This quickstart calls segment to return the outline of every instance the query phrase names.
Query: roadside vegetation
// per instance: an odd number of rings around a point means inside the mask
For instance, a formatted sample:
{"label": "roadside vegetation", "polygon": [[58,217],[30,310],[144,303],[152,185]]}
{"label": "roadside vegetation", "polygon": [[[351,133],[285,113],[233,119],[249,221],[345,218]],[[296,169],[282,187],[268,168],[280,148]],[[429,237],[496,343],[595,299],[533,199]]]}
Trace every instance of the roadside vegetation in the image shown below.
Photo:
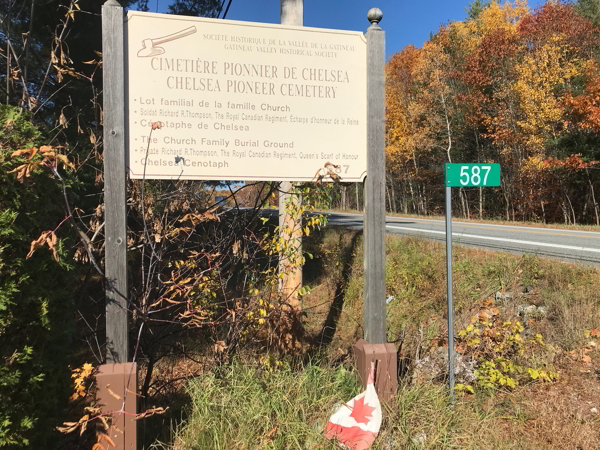
{"label": "roadside vegetation", "polygon": [[[529,255],[519,256],[455,246],[454,268],[458,362],[458,399],[453,407],[447,393],[447,329],[444,245],[419,239],[392,237],[388,239],[388,295],[393,298],[388,305],[388,338],[399,350],[399,391],[395,402],[385,406],[383,427],[374,449],[540,449],[594,449],[600,441],[600,346],[600,274],[597,269],[569,265]],[[362,236],[353,232],[329,229],[311,237],[309,249],[315,256],[304,271],[312,290],[303,300],[306,332],[311,337],[301,353],[294,356],[242,353],[230,365],[213,370],[190,383],[186,390],[190,398],[189,415],[176,434],[173,445],[175,449],[226,448],[254,449],[337,448],[323,438],[323,428],[335,404],[351,397],[359,389],[351,347],[363,334],[363,271]]]}
{"label": "roadside vegetation", "polygon": [[[322,438],[322,427],[334,405],[359,391],[350,348],[362,335],[362,235],[323,228],[327,218],[305,214],[327,205],[345,209],[362,204],[362,184],[306,183],[296,187],[304,202],[287,205],[305,239],[304,253],[281,239],[275,219],[261,216],[263,206],[278,204],[278,182],[232,184],[213,181],[127,180],[129,350],[138,367],[139,439],[144,447],[250,449],[337,448]],[[110,448],[109,415],[101,416],[94,395],[96,369],[106,361],[105,230],[103,120],[100,0],[1,1],[2,35],[6,44],[0,68],[0,174],[0,448]],[[458,191],[453,205],[455,216],[599,226],[599,170],[600,14],[595,1],[553,2],[531,12],[522,1],[497,3],[474,0],[466,20],[442,27],[421,50],[409,46],[388,61],[387,200],[391,211],[434,216],[442,213],[442,164],[447,161],[501,162],[505,181],[499,189]],[[388,338],[398,346],[400,387],[396,403],[388,405],[378,448],[483,448],[530,449],[599,448],[599,271],[540,259],[534,255],[516,256],[457,247],[455,254],[456,330],[460,356],[460,396],[451,410],[445,387],[445,288],[443,247],[420,239],[388,239]],[[297,268],[303,265],[306,286],[299,291],[302,307],[280,291],[279,257]],[[167,7],[175,14],[218,17],[225,3],[217,0],[172,0]],[[147,0],[119,0],[124,7],[150,8]],[[152,133],[165,133],[155,121]]]}

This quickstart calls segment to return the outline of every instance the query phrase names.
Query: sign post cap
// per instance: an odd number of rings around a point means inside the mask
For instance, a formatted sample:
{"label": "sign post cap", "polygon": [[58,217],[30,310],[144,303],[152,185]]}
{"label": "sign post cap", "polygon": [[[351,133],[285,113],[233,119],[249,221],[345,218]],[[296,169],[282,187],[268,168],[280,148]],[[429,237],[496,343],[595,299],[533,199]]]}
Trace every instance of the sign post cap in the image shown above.
{"label": "sign post cap", "polygon": [[369,21],[374,25],[378,25],[381,21],[383,18],[383,12],[378,8],[374,8],[370,9],[367,16]]}

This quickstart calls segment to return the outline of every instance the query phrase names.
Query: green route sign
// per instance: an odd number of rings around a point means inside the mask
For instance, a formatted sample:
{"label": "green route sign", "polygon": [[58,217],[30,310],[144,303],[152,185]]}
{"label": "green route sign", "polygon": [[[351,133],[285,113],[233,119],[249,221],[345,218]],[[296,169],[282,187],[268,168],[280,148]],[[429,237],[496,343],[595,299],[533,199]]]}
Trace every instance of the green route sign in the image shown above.
{"label": "green route sign", "polygon": [[445,166],[445,187],[493,187],[500,186],[500,164],[496,163],[484,164],[471,164],[447,163]]}
{"label": "green route sign", "polygon": [[454,392],[455,384],[455,369],[454,328],[452,266],[452,187],[493,187],[500,186],[500,164],[496,163],[484,164],[459,164],[445,163],[446,229],[446,248],[448,307],[448,357],[449,377],[448,379],[452,400],[455,400]]}

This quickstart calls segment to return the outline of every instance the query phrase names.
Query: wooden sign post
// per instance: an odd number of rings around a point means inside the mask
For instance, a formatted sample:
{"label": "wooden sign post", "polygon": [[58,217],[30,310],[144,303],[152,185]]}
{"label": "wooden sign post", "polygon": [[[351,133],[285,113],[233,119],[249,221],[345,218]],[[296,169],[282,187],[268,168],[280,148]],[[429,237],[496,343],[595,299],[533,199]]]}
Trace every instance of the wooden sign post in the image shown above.
{"label": "wooden sign post", "polygon": [[364,200],[364,234],[364,264],[365,270],[364,309],[365,340],[372,344],[387,343],[386,305],[385,301],[386,259],[385,236],[385,187],[385,33],[379,25],[384,15],[377,7],[368,12],[368,18],[371,23],[366,35],[367,39],[368,103],[367,140],[368,138],[367,171]]}
{"label": "wooden sign post", "polygon": [[358,370],[365,387],[372,361],[376,363],[375,385],[381,402],[394,401],[397,388],[397,352],[394,344],[387,343],[386,298],[385,195],[385,34],[379,25],[384,15],[377,7],[368,12],[368,18],[371,23],[367,33],[368,109],[367,134],[368,138],[367,175],[365,183],[364,208],[364,266],[365,270],[364,303],[364,330],[365,340],[359,340],[354,347]]}
{"label": "wooden sign post", "polygon": [[[135,417],[135,363],[128,363],[128,313],[131,308],[127,283],[126,175],[131,179],[302,181],[315,181],[315,174],[332,164],[339,167],[342,182],[362,182],[367,172],[366,221],[366,337],[376,345],[386,341],[385,304],[385,212],[384,77],[385,51],[384,34],[378,24],[383,14],[376,8],[368,13],[372,24],[366,36],[359,32],[303,27],[303,0],[281,0],[281,25],[263,24],[130,11],[126,15],[117,0],[106,0],[102,10],[103,31],[105,208],[106,226],[106,361],[98,376],[98,399],[111,411],[122,434],[113,439],[121,450],[135,441],[135,422],[128,419]],[[282,222],[293,230],[291,240],[301,240],[301,224]],[[294,291],[301,282],[301,270],[297,270],[288,285]],[[109,403],[108,387],[120,397],[118,406]],[[149,139],[150,128],[159,121],[161,132]]]}
{"label": "wooden sign post", "polygon": [[125,91],[123,16],[123,9],[116,0],[108,0],[102,8],[103,28],[103,73],[104,143],[104,179],[105,231],[106,238],[105,249],[106,309],[107,363],[125,363],[128,359],[128,305],[126,251],[127,243],[126,212],[126,174],[124,169],[126,164],[125,141],[125,109],[124,105]]}
{"label": "wooden sign post", "polygon": [[[294,184],[289,181],[283,181],[280,186],[279,199],[279,224],[280,234],[285,241],[291,242],[297,252],[302,252],[302,217],[294,218],[284,210],[288,201],[296,202],[298,205],[301,201],[300,193],[294,192]],[[303,279],[302,268],[290,264],[281,254],[279,265],[279,272],[286,275],[281,281],[280,288],[290,307],[297,311],[301,306],[298,300],[298,290],[302,287]],[[281,0],[280,17],[281,25],[304,26],[304,0]],[[291,232],[286,231],[291,228]]]}
{"label": "wooden sign post", "polygon": [[104,141],[104,194],[105,216],[105,278],[106,300],[106,364],[100,367],[97,377],[97,399],[104,412],[112,412],[112,427],[107,431],[119,450],[135,450],[137,446],[136,398],[137,388],[136,362],[128,363],[128,313],[127,260],[126,191],[125,110],[124,10],[116,0],[107,0],[102,9]]}

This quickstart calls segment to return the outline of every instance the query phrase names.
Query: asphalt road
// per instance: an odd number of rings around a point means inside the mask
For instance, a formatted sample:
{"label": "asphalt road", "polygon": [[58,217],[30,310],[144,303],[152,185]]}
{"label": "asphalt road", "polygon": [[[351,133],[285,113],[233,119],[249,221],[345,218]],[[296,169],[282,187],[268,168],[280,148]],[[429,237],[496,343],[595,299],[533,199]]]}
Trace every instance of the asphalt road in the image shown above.
{"label": "asphalt road", "polygon": [[[576,231],[561,229],[460,222],[459,220],[453,220],[453,243],[462,245],[521,254],[525,253],[547,257],[569,262],[595,266],[600,266],[600,232]],[[441,220],[422,219],[395,217],[387,217],[386,224],[388,233],[400,235],[411,235],[439,241],[445,242],[445,221]],[[352,229],[363,229],[363,216],[358,214],[338,213],[326,213],[329,217],[329,226],[340,226]]]}

